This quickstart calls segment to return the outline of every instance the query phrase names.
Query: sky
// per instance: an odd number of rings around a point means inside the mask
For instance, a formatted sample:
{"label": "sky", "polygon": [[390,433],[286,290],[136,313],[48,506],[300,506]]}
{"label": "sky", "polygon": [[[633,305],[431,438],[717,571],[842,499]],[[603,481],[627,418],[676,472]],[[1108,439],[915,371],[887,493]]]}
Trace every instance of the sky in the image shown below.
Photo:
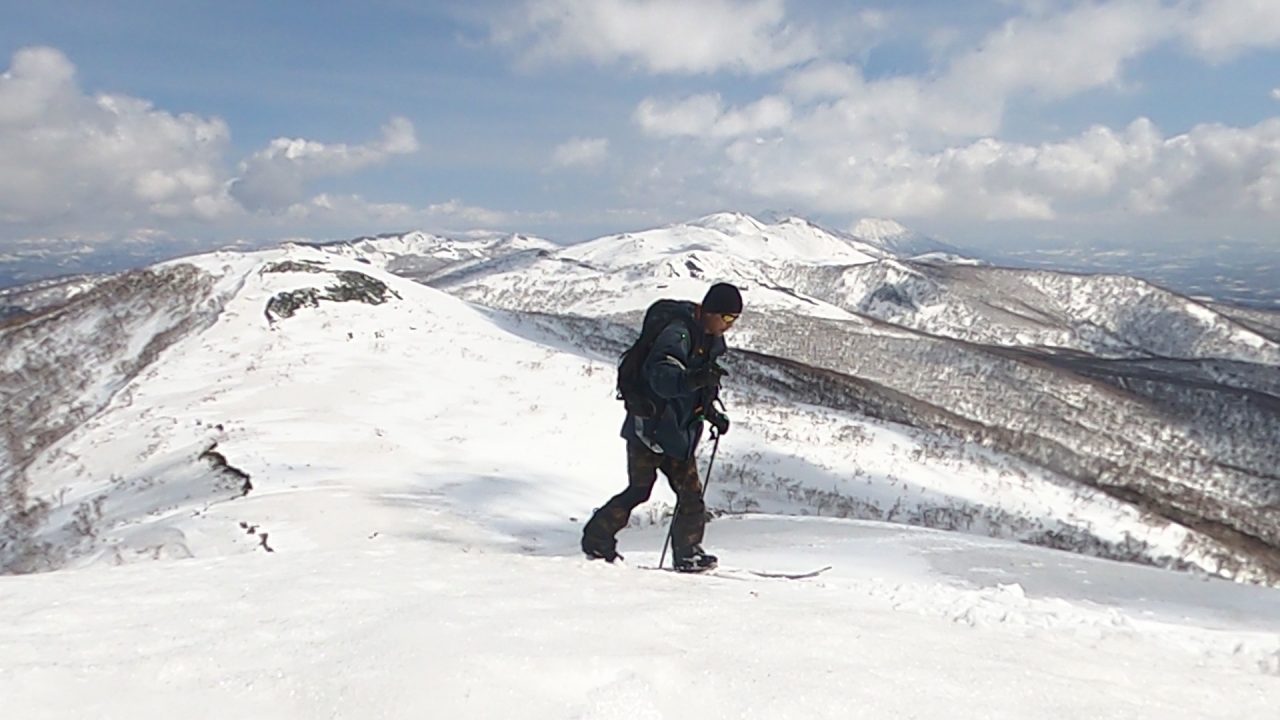
{"label": "sky", "polygon": [[525,232],[565,243],[687,220],[717,211],[796,215],[845,230],[862,217],[889,218],[962,247],[1046,247],[1080,238],[1104,238],[1145,247],[1245,243],[1279,245],[1280,209],[1280,3],[1273,0],[1038,0],[851,2],[760,0],[495,0],[487,2],[283,2],[0,2],[0,258],[70,246],[99,249],[178,244],[200,248],[301,238],[324,240],[417,229],[451,234],[476,229]]}

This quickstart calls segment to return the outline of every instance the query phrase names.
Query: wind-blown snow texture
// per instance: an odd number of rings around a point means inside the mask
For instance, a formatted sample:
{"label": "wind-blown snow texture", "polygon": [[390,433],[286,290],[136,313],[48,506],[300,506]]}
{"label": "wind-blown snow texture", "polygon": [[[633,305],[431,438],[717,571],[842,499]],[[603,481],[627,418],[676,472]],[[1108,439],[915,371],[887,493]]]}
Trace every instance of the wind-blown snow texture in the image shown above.
{"label": "wind-blown snow texture", "polygon": [[[794,221],[770,225],[737,215],[717,218],[560,251],[535,240],[399,238],[197,257],[96,284],[65,304],[47,303],[2,330],[6,492],[3,560],[10,571],[60,570],[0,578],[0,696],[17,717],[627,717],[1268,717],[1280,699],[1280,594],[1274,589],[1012,543],[1010,539],[1266,581],[1266,507],[1265,463],[1267,421],[1268,367],[1230,332],[1213,341],[1232,356],[1176,361],[1135,352],[1112,357],[973,343],[884,322],[839,299],[782,285],[787,261],[903,264],[889,252]],[[660,487],[620,538],[627,567],[585,562],[575,547],[584,517],[625,482],[612,359],[655,296],[695,297],[714,279],[738,280],[749,288],[726,395],[735,426],[722,442],[710,486],[708,543],[730,568],[801,571],[834,566],[810,581],[765,580],[736,572],[697,578],[636,569],[656,563],[672,494]],[[1119,475],[1081,480],[1115,452],[1152,486],[1120,493]],[[1256,403],[1191,404],[1179,392],[1188,385],[1210,400],[1234,386]],[[1213,485],[1176,469],[1193,457],[1217,474]],[[1155,511],[1161,503],[1203,520],[1184,524]],[[71,372],[57,384],[46,376],[53,357]],[[1211,425],[1236,420],[1233,447]],[[1240,528],[1207,527],[1215,511]],[[15,400],[40,395],[41,413]],[[651,250],[629,255],[617,249],[632,242]]]}

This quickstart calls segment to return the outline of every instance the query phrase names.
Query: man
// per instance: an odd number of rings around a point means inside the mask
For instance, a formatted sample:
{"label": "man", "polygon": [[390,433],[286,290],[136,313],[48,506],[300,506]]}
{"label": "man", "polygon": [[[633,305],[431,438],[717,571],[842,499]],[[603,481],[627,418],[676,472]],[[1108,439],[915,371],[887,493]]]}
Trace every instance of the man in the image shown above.
{"label": "man", "polygon": [[705,523],[705,504],[693,456],[703,431],[702,420],[709,422],[721,436],[729,431],[729,420],[712,405],[717,401],[722,370],[715,362],[727,349],[722,335],[737,321],[744,305],[738,287],[720,282],[709,289],[700,305],[689,302],[675,303],[674,316],[659,332],[638,370],[648,400],[652,402],[652,412],[643,417],[629,411],[620,434],[627,442],[628,487],[596,511],[584,527],[581,546],[587,557],[612,562],[621,557],[616,550],[615,534],[627,525],[632,509],[649,499],[659,469],[664,473],[678,499],[671,535],[675,570],[694,573],[716,567],[717,557],[705,553],[701,545]]}

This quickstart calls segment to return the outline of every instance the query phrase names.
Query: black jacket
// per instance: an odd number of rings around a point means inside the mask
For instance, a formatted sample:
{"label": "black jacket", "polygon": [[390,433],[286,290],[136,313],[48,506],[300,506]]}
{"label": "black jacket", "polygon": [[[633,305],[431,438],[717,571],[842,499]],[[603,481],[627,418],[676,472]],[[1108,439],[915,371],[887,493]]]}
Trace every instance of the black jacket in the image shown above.
{"label": "black jacket", "polygon": [[622,429],[621,436],[669,456],[686,460],[692,457],[702,432],[702,419],[718,392],[713,388],[690,388],[686,375],[687,371],[707,366],[724,354],[726,347],[723,337],[706,335],[695,317],[696,303],[687,304],[687,322],[673,320],[660,332],[643,364],[642,373],[651,396],[662,409],[656,417],[640,419],[628,413]]}

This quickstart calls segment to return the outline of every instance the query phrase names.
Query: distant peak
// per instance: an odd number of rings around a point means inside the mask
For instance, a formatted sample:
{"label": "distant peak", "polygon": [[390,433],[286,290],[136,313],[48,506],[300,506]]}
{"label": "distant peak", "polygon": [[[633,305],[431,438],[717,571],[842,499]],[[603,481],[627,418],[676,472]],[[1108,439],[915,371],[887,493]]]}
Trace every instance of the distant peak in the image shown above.
{"label": "distant peak", "polygon": [[912,234],[910,230],[894,220],[878,218],[862,218],[849,230],[853,235],[868,239],[887,239],[903,237]]}
{"label": "distant peak", "polygon": [[354,245],[361,244],[371,244],[376,245],[389,242],[419,242],[439,240],[433,236],[421,230],[409,230],[411,231],[381,233],[374,235],[367,235],[358,237],[345,241],[338,241],[332,244]]}
{"label": "distant peak", "polygon": [[812,222],[805,218],[797,216],[787,216],[778,221],[778,225],[798,225],[810,227],[816,227]]}
{"label": "distant peak", "polygon": [[713,229],[731,229],[740,230],[744,228],[759,230],[765,227],[761,222],[749,215],[739,212],[720,212],[704,216],[688,224]]}

